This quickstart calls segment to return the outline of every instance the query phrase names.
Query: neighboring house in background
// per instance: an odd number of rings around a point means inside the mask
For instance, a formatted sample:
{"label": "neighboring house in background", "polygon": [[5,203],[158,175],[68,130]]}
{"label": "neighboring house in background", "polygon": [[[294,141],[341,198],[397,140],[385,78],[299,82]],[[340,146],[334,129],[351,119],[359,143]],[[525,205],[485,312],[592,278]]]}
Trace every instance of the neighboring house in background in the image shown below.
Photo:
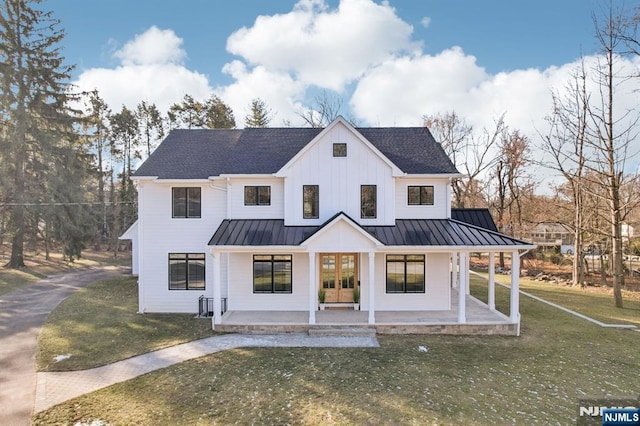
{"label": "neighboring house in background", "polygon": [[[138,221],[125,235],[132,239],[139,280],[139,312],[211,313],[215,329],[234,331],[304,330],[316,327],[364,324],[380,332],[519,333],[520,316],[518,308],[519,252],[534,246],[497,232],[487,210],[451,210],[450,182],[460,174],[426,128],[355,128],[340,117],[325,128],[263,128],[172,131],[133,176],[138,189]],[[488,306],[469,296],[468,256],[473,252],[508,252],[513,259],[510,313],[506,317],[495,310],[494,285],[488,285]],[[319,293],[325,295],[324,306],[340,310],[320,310]],[[203,300],[214,300],[203,309]]]}
{"label": "neighboring house in background", "polygon": [[629,243],[628,242],[636,237],[634,226],[631,225],[627,223],[622,223],[621,226],[621,231],[623,242]]}
{"label": "neighboring house in background", "polygon": [[526,232],[524,232],[524,238],[536,245],[540,247],[557,247],[562,254],[572,254],[574,249],[574,234],[572,229],[568,226],[559,222],[544,222],[540,223],[531,223],[526,226]]}

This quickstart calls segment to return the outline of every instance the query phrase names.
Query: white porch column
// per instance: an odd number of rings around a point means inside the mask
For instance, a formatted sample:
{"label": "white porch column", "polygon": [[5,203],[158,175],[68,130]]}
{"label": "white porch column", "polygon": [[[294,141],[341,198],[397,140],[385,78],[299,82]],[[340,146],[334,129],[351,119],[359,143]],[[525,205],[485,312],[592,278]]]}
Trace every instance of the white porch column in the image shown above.
{"label": "white porch column", "polygon": [[520,264],[520,258],[518,250],[511,252],[511,282],[510,305],[510,319],[512,323],[517,323],[519,316],[519,286]]}
{"label": "white porch column", "polygon": [[466,323],[466,298],[468,283],[468,276],[464,269],[464,265],[467,265],[468,253],[466,252],[459,252],[460,268],[459,276],[458,299],[458,323]]}
{"label": "white porch column", "polygon": [[464,272],[465,279],[464,280],[466,284],[465,287],[465,293],[466,295],[470,295],[470,284],[469,286],[470,278],[470,253],[466,253],[464,264],[462,265],[462,269]]}
{"label": "white porch column", "polygon": [[495,253],[491,251],[488,254],[489,258],[488,265],[488,305],[490,310],[495,310]]}
{"label": "white porch column", "polygon": [[369,291],[369,307],[368,324],[375,324],[375,252],[368,252],[369,280],[368,293]]}
{"label": "white porch column", "polygon": [[457,288],[459,285],[459,253],[457,252],[452,252],[451,254],[452,280],[452,288]]}
{"label": "white porch column", "polygon": [[316,284],[318,280],[316,274],[316,252],[309,252],[309,268],[308,266],[309,274],[309,324],[316,324],[317,294],[318,292],[316,288]]}
{"label": "white porch column", "polygon": [[215,324],[221,324],[222,309],[221,294],[221,280],[220,253],[213,251],[211,252],[213,259],[213,309],[214,315],[212,321],[212,328],[215,329]]}

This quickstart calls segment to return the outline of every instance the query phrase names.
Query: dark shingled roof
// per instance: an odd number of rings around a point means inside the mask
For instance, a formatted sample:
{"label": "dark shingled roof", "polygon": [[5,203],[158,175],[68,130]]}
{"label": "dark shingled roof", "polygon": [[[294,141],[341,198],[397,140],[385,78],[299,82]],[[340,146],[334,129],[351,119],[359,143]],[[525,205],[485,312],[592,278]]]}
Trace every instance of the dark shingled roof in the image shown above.
{"label": "dark shingled roof", "polygon": [[[315,128],[248,128],[246,129],[217,129],[173,130],[136,172],[133,176],[156,176],[161,179],[204,179],[222,174],[274,174],[323,130]],[[391,161],[405,173],[416,174],[443,174],[458,173],[439,143],[435,141],[426,127],[416,127],[414,128],[360,128],[356,129]]]}
{"label": "dark shingled roof", "polygon": [[[395,226],[361,226],[365,231],[385,245],[392,246],[508,246],[529,245],[529,243],[492,231],[454,220],[448,219],[398,219]],[[284,226],[284,219],[256,219],[224,220],[209,241],[209,245],[216,246],[298,246],[308,238],[334,219],[335,215],[321,226]]]}

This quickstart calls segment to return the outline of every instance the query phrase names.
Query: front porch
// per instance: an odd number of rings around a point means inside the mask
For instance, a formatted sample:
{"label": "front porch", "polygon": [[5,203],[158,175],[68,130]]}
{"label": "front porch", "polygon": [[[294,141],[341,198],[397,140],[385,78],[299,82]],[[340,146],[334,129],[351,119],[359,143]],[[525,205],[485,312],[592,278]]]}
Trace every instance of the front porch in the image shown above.
{"label": "front porch", "polygon": [[313,329],[334,328],[365,328],[374,329],[379,334],[463,334],[486,335],[518,335],[518,324],[514,324],[509,318],[470,295],[466,295],[466,322],[462,323],[458,322],[458,300],[459,294],[456,289],[452,289],[452,309],[444,311],[375,311],[375,324],[369,324],[369,312],[343,309],[333,309],[315,312],[316,324],[309,324],[309,311],[230,311],[225,313],[220,324],[216,324],[216,331],[251,333],[306,333]]}

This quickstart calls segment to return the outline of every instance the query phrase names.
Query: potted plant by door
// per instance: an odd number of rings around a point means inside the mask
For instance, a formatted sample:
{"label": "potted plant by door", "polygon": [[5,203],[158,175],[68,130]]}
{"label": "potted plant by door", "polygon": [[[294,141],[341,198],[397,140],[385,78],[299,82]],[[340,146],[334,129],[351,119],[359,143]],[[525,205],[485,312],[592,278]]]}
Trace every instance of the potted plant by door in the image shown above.
{"label": "potted plant by door", "polygon": [[360,297],[359,286],[355,286],[353,291],[354,309],[355,310],[359,310],[360,307],[359,304]]}
{"label": "potted plant by door", "polygon": [[325,303],[326,291],[324,288],[320,288],[318,291],[319,309],[321,310],[325,310]]}

